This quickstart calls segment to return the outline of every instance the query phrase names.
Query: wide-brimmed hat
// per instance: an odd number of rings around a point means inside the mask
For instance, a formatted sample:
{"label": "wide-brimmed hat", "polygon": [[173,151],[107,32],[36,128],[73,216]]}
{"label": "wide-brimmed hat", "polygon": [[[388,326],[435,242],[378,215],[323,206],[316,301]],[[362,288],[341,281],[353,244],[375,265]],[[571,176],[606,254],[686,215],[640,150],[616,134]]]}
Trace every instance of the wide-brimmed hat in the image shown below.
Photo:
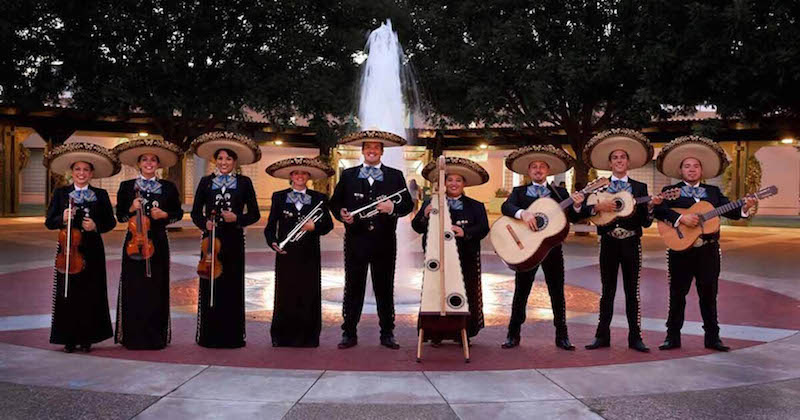
{"label": "wide-brimmed hat", "polygon": [[290,174],[294,171],[304,171],[310,173],[310,179],[323,179],[334,175],[335,171],[327,164],[316,158],[299,157],[295,157],[277,161],[270,165],[265,170],[266,173],[274,177],[286,179],[290,179]]}
{"label": "wide-brimmed hat", "polygon": [[224,131],[217,131],[203,134],[195,139],[191,144],[192,151],[200,157],[207,160],[213,160],[216,152],[221,149],[229,149],[236,153],[238,157],[237,162],[240,165],[245,165],[257,162],[261,159],[262,154],[260,149],[254,141],[245,135]]}
{"label": "wide-brimmed hat", "polygon": [[136,167],[140,157],[145,154],[152,154],[158,157],[160,168],[168,168],[176,164],[181,154],[181,149],[176,145],[161,139],[149,138],[135,139],[118,145],[111,151],[116,154],[122,164]]}
{"label": "wide-brimmed hat", "polygon": [[590,139],[583,151],[583,158],[585,163],[594,168],[602,170],[611,170],[610,159],[611,153],[617,150],[623,150],[628,154],[629,169],[636,169],[645,165],[653,158],[654,150],[647,137],[643,134],[635,130],[623,128],[616,128],[599,133]]}
{"label": "wide-brimmed hat", "polygon": [[[445,171],[446,175],[453,174],[457,174],[463,177],[465,182],[465,186],[472,186],[484,184],[489,181],[489,174],[484,168],[474,161],[465,158],[457,157],[446,157],[446,164]],[[422,170],[422,176],[430,182],[437,182],[439,174],[436,161],[430,161]]]}
{"label": "wide-brimmed hat", "polygon": [[506,167],[510,170],[519,174],[528,175],[528,168],[531,162],[540,161],[547,163],[550,169],[550,175],[553,175],[565,172],[571,168],[574,164],[575,160],[571,155],[561,148],[549,145],[532,145],[521,148],[515,151],[508,156],[505,161]]}
{"label": "wide-brimmed hat", "polygon": [[702,164],[702,179],[709,179],[719,176],[725,169],[728,165],[729,161],[725,152],[719,144],[708,138],[694,135],[689,135],[676,138],[663,147],[657,158],[656,167],[663,174],[672,178],[680,179],[681,175],[680,168],[683,161],[688,158],[695,158]]}
{"label": "wide-brimmed hat", "polygon": [[45,155],[42,164],[53,172],[62,175],[66,174],[71,169],[71,165],[77,162],[85,162],[91,164],[94,169],[92,177],[96,179],[113,176],[119,172],[121,168],[120,162],[114,153],[102,146],[92,143],[75,142],[61,145],[56,147]]}
{"label": "wide-brimmed hat", "polygon": [[338,143],[341,145],[360,146],[366,142],[375,142],[382,143],[386,147],[404,146],[407,141],[400,136],[390,132],[375,130],[366,130],[349,134],[341,138]]}

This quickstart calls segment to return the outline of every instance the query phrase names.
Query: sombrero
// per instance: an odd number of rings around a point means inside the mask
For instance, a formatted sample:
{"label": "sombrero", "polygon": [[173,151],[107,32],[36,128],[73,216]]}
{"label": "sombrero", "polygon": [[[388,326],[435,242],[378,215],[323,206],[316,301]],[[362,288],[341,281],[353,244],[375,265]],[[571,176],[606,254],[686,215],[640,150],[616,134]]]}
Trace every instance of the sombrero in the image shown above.
{"label": "sombrero", "polygon": [[229,149],[236,153],[238,157],[237,162],[240,166],[254,163],[260,160],[262,155],[261,151],[257,144],[247,136],[236,133],[224,131],[217,131],[203,134],[195,139],[191,144],[192,151],[200,157],[209,160],[214,160],[214,153],[221,149]]}
{"label": "sombrero", "polygon": [[[489,174],[482,166],[471,160],[459,157],[446,157],[446,164],[445,171],[446,175],[453,174],[457,174],[463,177],[465,182],[465,186],[472,186],[484,184],[489,181]],[[436,161],[431,161],[422,169],[422,176],[431,182],[436,182],[438,178],[439,174],[437,167]]]}
{"label": "sombrero", "polygon": [[158,157],[160,167],[167,168],[176,164],[181,154],[180,148],[174,144],[160,139],[150,138],[136,139],[118,145],[112,150],[123,164],[136,167],[140,156],[146,154],[152,154]]}
{"label": "sombrero", "polygon": [[341,138],[338,143],[342,145],[360,146],[366,142],[377,142],[382,143],[386,147],[404,146],[407,141],[400,136],[391,132],[375,130],[366,130],[349,134]]}
{"label": "sombrero", "polygon": [[43,161],[43,165],[55,173],[63,175],[69,171],[72,164],[76,162],[86,162],[92,165],[94,169],[93,174],[93,178],[98,179],[112,176],[118,173],[121,168],[120,162],[114,153],[102,146],[92,143],[75,142],[61,145],[55,148],[46,154]]}
{"label": "sombrero", "polygon": [[575,160],[572,156],[562,149],[549,144],[547,145],[532,145],[521,148],[515,151],[508,156],[505,161],[507,168],[514,172],[528,176],[528,168],[531,162],[540,161],[547,163],[550,168],[550,175],[553,175],[565,172],[571,168],[574,164]]}
{"label": "sombrero", "polygon": [[294,171],[298,170],[310,173],[310,179],[323,179],[334,175],[335,171],[328,165],[316,158],[299,157],[295,157],[277,161],[270,165],[265,170],[266,173],[274,177],[286,179],[290,179],[290,174]]}
{"label": "sombrero", "polygon": [[702,179],[709,179],[719,176],[725,169],[728,166],[729,162],[725,152],[720,145],[709,138],[693,135],[676,138],[663,147],[657,158],[656,167],[663,174],[672,178],[681,178],[680,166],[685,159],[690,158],[695,158],[702,164]]}
{"label": "sombrero", "polygon": [[637,169],[647,164],[653,157],[654,151],[652,146],[646,136],[639,132],[634,130],[622,128],[616,128],[599,133],[590,139],[583,150],[583,158],[585,163],[594,168],[602,170],[611,170],[610,161],[610,157],[611,153],[617,150],[623,150],[628,154],[629,169]]}

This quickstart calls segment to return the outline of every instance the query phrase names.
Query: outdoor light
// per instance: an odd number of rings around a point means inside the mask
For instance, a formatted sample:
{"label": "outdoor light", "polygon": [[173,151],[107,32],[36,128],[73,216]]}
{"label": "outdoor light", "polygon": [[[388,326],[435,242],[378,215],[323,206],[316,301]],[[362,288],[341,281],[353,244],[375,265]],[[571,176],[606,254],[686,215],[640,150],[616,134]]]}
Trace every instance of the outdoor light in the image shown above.
{"label": "outdoor light", "polygon": [[488,148],[488,144],[484,143],[482,143],[478,146],[482,149],[486,149]]}
{"label": "outdoor light", "polygon": [[278,145],[282,145],[283,143],[283,141],[281,140],[275,140],[274,144],[280,146]]}
{"label": "outdoor light", "polygon": [[785,138],[781,140],[781,143],[786,144],[792,144],[794,143],[794,139],[792,138]]}
{"label": "outdoor light", "polygon": [[137,134],[141,137],[146,137],[150,134],[149,133],[145,131],[141,131]]}

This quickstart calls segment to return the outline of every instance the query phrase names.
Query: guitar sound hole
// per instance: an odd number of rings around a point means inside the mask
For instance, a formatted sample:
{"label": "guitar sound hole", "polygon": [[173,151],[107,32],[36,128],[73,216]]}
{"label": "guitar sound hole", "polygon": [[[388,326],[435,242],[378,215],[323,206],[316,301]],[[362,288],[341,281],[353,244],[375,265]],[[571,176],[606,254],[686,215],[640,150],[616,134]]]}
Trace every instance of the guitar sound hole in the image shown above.
{"label": "guitar sound hole", "polygon": [[447,300],[450,307],[457,309],[461,308],[464,304],[464,300],[462,296],[458,294],[454,293],[449,296],[448,296]]}
{"label": "guitar sound hole", "polygon": [[547,227],[549,221],[548,217],[544,214],[539,213],[535,215],[537,230],[541,230]]}
{"label": "guitar sound hole", "polygon": [[624,201],[620,199],[615,199],[614,202],[616,211],[621,211],[624,207]]}

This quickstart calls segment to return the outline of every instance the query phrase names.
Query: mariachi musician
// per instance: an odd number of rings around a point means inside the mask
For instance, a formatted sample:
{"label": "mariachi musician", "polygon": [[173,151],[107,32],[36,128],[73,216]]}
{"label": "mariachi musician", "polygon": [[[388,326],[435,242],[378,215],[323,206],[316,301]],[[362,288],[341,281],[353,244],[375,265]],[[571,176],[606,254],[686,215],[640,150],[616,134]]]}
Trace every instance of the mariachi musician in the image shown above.
{"label": "mariachi musician", "polygon": [[[628,338],[628,347],[641,352],[649,352],[641,337],[641,306],[639,290],[642,252],[641,244],[642,229],[652,225],[654,205],[660,204],[661,198],[655,197],[648,203],[638,204],[633,214],[627,218],[615,220],[611,223],[597,227],[597,232],[600,237],[600,277],[602,286],[599,321],[594,341],[585,347],[590,350],[610,346],[610,328],[617,285],[617,273],[622,267],[623,286],[626,299],[626,312],[629,329]],[[648,139],[641,133],[628,129],[612,129],[598,134],[589,141],[584,149],[583,154],[586,163],[593,168],[612,171],[609,188],[605,191],[611,194],[623,191],[630,193],[635,198],[648,196],[647,185],[629,177],[628,170],[640,168],[652,160],[654,150]],[[617,208],[613,200],[602,200],[593,207],[595,212],[611,212]]]}
{"label": "mariachi musician", "polygon": [[244,276],[245,272],[245,228],[259,220],[260,214],[254,188],[250,178],[236,173],[237,167],[257,162],[261,157],[261,151],[255,142],[243,135],[229,132],[210,132],[200,136],[192,142],[191,148],[198,157],[215,162],[215,171],[201,179],[196,190],[191,215],[193,223],[203,231],[203,237],[208,238],[213,230],[221,245],[218,255],[222,271],[218,278],[213,271],[209,277],[200,279],[198,294],[198,322],[196,340],[200,346],[216,348],[235,348],[245,346]]}
{"label": "mariachi musician", "polygon": [[[53,301],[50,343],[64,345],[64,352],[72,353],[78,345],[83,352],[89,352],[92,345],[113,336],[109,312],[104,244],[101,235],[113,229],[116,223],[107,191],[89,184],[92,179],[110,177],[120,171],[120,163],[112,152],[101,146],[89,143],[68,143],[55,148],[45,156],[43,163],[54,174],[71,174],[72,184],[54,190],[44,223],[49,230],[64,230],[63,241],[59,240],[58,254],[54,274]],[[66,232],[68,224],[73,232]]]}
{"label": "mariachi musician", "polygon": [[[157,169],[171,167],[177,163],[181,152],[178,146],[160,139],[145,138],[128,141],[117,146],[113,150],[123,164],[138,168],[139,174],[136,178],[121,182],[117,195],[116,216],[119,223],[129,223],[129,229],[123,245],[121,271],[117,305],[115,341],[128,349],[162,349],[171,341],[170,297],[170,253],[167,226],[182,219],[183,213],[177,187],[171,182],[157,177]],[[130,255],[131,241],[135,240],[131,220],[142,232],[145,227],[138,227],[140,210],[143,224],[149,224],[149,239],[153,245],[152,257],[144,258],[141,253]],[[134,244],[133,249],[140,250]]]}
{"label": "mariachi musician", "polygon": [[321,328],[321,260],[320,237],[330,232],[333,226],[325,194],[308,189],[306,185],[309,180],[325,179],[335,174],[331,167],[318,159],[296,157],[275,162],[266,168],[266,173],[277,178],[289,179],[291,187],[274,193],[267,224],[264,233],[267,243],[277,254],[275,260],[275,282],[274,307],[270,333],[273,347],[318,347]]}
{"label": "mariachi musician", "polygon": [[[452,222],[467,299],[470,315],[467,321],[467,337],[475,337],[484,326],[481,277],[481,241],[489,232],[488,218],[484,204],[465,195],[464,188],[483,184],[489,181],[489,174],[485,169],[472,160],[456,157],[447,157],[444,187],[446,191],[447,202]],[[423,234],[423,250],[426,246],[428,227],[431,210],[430,199],[424,202],[412,221],[412,228],[417,232]],[[432,161],[422,169],[422,175],[430,182],[438,182],[438,173],[436,162]],[[436,344],[440,338],[431,337]]]}
{"label": "mariachi musician", "polygon": [[[530,145],[522,148],[510,154],[506,159],[506,167],[517,173],[529,176],[533,182],[529,184],[515,187],[501,208],[503,215],[522,220],[534,230],[536,224],[535,216],[526,210],[536,199],[548,197],[560,202],[570,197],[566,189],[548,183],[547,176],[566,172],[574,163],[574,158],[562,149],[549,145]],[[575,350],[569,339],[566,321],[566,305],[564,291],[564,262],[562,246],[559,245],[551,249],[540,265],[543,269],[552,307],[554,325],[556,329],[555,345],[565,350]],[[505,349],[517,347],[520,342],[521,325],[525,322],[527,302],[539,265],[530,270],[515,273],[515,288],[507,337],[501,347]],[[590,214],[590,206],[584,206],[585,195],[576,191],[572,196],[574,204],[567,209],[567,218],[571,223],[586,217]]]}
{"label": "mariachi musician", "polygon": [[[399,346],[394,337],[394,303],[393,296],[397,241],[396,232],[398,218],[409,214],[413,207],[413,201],[406,189],[406,182],[402,171],[382,164],[381,159],[385,147],[401,147],[407,142],[401,137],[387,131],[358,131],[339,140],[342,145],[361,146],[364,164],[343,171],[330,202],[331,210],[334,217],[345,224],[344,252],[345,264],[345,284],[344,288],[342,338],[337,348],[344,349],[357,345],[357,327],[363,307],[368,266],[371,273],[379,320],[381,345],[397,350]],[[400,191],[399,198],[382,201],[375,206],[377,214],[367,217],[362,214],[352,216],[351,211],[379,201],[379,197],[392,195]]]}
{"label": "mariachi musician", "polygon": [[[719,231],[712,234],[701,235],[693,245],[684,251],[667,250],[667,260],[670,295],[666,339],[659,349],[666,350],[681,347],[680,331],[683,325],[686,299],[693,278],[695,279],[705,334],[705,348],[726,352],[730,349],[720,340],[717,314],[717,293],[721,254],[719,242]],[[675,139],[663,147],[657,159],[657,169],[668,177],[681,179],[681,182],[663,189],[680,188],[681,196],[674,200],[664,200],[655,210],[655,218],[675,226],[682,224],[692,228],[701,222],[697,214],[680,214],[671,208],[689,208],[700,201],[706,201],[717,208],[730,202],[718,187],[704,183],[703,179],[718,177],[729,163],[724,150],[713,140],[698,136],[684,136]],[[756,203],[755,198],[747,198],[743,207],[732,210],[721,215],[734,220],[748,217],[749,211]]]}

